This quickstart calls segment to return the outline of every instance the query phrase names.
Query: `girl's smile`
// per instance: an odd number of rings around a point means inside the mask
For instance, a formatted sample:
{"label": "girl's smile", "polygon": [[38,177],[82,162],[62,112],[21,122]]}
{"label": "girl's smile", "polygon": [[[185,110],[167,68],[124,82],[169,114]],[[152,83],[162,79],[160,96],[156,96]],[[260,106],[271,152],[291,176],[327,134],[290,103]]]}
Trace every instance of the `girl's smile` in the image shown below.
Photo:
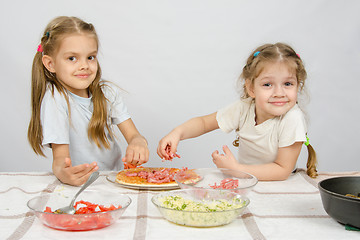
{"label": "girl's smile", "polygon": [[82,78],[87,78],[91,75],[89,74],[79,74],[74,76],[77,76],[75,77]]}
{"label": "girl's smile", "polygon": [[274,105],[277,106],[282,106],[286,104],[288,102],[284,101],[281,101],[283,102],[276,101],[278,102],[269,102],[269,103]]}

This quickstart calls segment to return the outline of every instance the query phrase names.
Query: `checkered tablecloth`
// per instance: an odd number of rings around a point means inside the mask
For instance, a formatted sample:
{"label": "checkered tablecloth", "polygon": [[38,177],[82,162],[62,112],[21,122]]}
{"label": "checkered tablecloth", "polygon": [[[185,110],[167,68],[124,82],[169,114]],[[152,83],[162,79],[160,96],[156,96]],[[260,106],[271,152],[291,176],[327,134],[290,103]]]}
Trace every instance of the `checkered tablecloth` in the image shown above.
{"label": "checkered tablecloth", "polygon": [[259,182],[248,195],[250,203],[242,215],[233,222],[225,226],[210,228],[195,228],[182,226],[171,223],[164,219],[151,201],[151,197],[159,192],[127,189],[106,180],[107,172],[102,172],[99,179],[88,189],[99,189],[126,194],[132,199],[132,203],[116,223],[108,227],[92,231],[72,232],[55,230],[42,225],[29,209],[26,204],[28,200],[44,192],[62,191],[63,190],[75,192],[80,188],[61,184],[52,173],[14,172],[0,172],[0,239],[88,239],[134,239],[138,240],[147,239],[165,240],[186,239],[271,239],[360,239],[360,232],[345,230],[345,227],[328,216],[323,208],[320,195],[317,186],[318,182],[326,178],[338,176],[360,176],[360,172],[326,173],[322,172],[316,180],[308,177],[303,169],[299,169],[285,181],[269,182]]}

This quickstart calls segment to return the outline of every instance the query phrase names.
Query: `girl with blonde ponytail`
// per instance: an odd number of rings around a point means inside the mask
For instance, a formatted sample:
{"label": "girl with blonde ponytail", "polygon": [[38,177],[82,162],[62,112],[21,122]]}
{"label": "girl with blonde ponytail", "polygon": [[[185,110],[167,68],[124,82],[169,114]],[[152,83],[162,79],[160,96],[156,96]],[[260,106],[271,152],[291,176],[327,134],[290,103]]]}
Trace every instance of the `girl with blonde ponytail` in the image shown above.
{"label": "girl with blonde ponytail", "polygon": [[[97,57],[99,42],[94,26],[76,17],[61,16],[56,18],[49,23],[44,32],[33,61],[31,91],[31,102],[32,112],[28,130],[28,139],[35,153],[44,156],[44,147],[51,147],[53,155],[53,162],[52,169],[57,178],[64,183],[72,185],[80,185],[84,183],[92,172],[99,170],[120,170],[122,162],[134,165],[139,165],[148,161],[149,153],[146,140],[137,130],[122,100],[120,89],[113,84],[101,79],[101,70]],[[118,127],[128,143],[125,155],[122,159],[122,154],[113,129],[114,124]]]}
{"label": "girl with blonde ponytail", "polygon": [[289,45],[282,43],[262,45],[252,52],[248,58],[239,80],[240,85],[243,91],[243,96],[232,104],[214,113],[204,116],[194,118],[177,127],[166,136],[160,140],[157,151],[158,155],[165,159],[171,159],[176,150],[180,140],[196,137],[219,128],[227,133],[234,131],[238,134],[234,144],[238,149],[238,160],[227,146],[223,146],[224,155],[215,150],[212,154],[213,161],[218,168],[225,168],[243,171],[253,174],[260,180],[286,180],[295,168],[303,143],[307,146],[308,151],[307,174],[311,177],[317,177],[316,165],[317,161],[315,151],[309,143],[307,136],[307,126],[304,114],[298,105],[298,93],[302,92],[305,86],[306,72],[301,58]]}

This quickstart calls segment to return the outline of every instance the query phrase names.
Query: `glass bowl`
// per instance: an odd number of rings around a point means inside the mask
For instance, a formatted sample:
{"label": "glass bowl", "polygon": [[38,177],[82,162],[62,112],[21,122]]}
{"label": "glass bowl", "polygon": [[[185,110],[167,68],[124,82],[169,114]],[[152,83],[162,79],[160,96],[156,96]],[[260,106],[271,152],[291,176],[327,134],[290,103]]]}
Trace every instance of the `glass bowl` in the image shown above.
{"label": "glass bowl", "polygon": [[220,190],[226,189],[244,196],[248,194],[254,186],[258,183],[258,179],[254,176],[248,173],[244,172],[221,168],[202,168],[198,169],[191,169],[183,171],[178,172],[174,177],[175,180],[182,189],[212,189],[214,188]]}
{"label": "glass bowl", "polygon": [[[68,214],[57,214],[49,212],[44,212],[47,206],[49,207],[54,211],[59,208],[68,205],[74,195],[74,193],[59,192],[45,193],[39,196],[33,198],[28,201],[27,206],[33,211],[36,216],[44,225],[54,229],[70,231],[83,231],[103,228],[109,226],[117,221],[131,203],[131,199],[127,195],[105,191],[85,190],[79,196],[76,200],[76,202],[82,200],[93,204],[102,205],[109,208],[112,205],[118,209],[108,211],[83,214],[76,214],[72,215]],[[117,207],[121,206],[121,208]]]}
{"label": "glass bowl", "polygon": [[183,189],[181,190],[176,190],[158,193],[152,197],[152,203],[157,207],[164,218],[171,222],[181,225],[193,227],[214,227],[228,224],[235,220],[240,215],[250,202],[248,198],[240,195],[233,192],[210,189]]}

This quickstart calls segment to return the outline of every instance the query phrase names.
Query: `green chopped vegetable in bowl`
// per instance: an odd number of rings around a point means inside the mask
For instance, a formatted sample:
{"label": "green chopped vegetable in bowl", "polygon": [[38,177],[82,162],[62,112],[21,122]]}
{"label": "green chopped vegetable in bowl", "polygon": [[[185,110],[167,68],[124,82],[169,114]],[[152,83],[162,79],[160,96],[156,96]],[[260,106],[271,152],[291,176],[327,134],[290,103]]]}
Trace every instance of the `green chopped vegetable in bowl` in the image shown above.
{"label": "green chopped vegetable in bowl", "polygon": [[248,198],[232,192],[209,189],[186,189],[184,190],[179,190],[160,193],[152,197],[152,201],[155,206],[157,206],[160,212],[167,220],[180,225],[196,227],[213,227],[228,224],[235,220],[240,215],[250,202]]}

